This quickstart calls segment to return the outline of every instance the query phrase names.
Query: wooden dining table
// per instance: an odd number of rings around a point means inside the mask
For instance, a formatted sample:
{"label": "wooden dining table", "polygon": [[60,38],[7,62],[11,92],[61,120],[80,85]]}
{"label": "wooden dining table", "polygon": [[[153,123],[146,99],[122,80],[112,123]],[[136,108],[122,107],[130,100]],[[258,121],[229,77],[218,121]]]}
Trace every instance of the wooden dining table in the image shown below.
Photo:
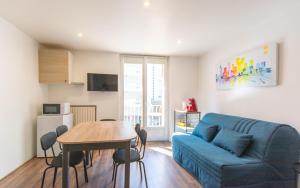
{"label": "wooden dining table", "polygon": [[63,148],[63,157],[62,180],[62,188],[69,188],[69,153],[72,151],[88,151],[93,150],[102,149],[125,148],[125,177],[124,188],[130,188],[130,144],[131,140],[137,136],[135,131],[133,127],[126,125],[121,121],[100,121],[98,122],[91,122],[81,123],[75,126],[67,132],[59,137],[57,138],[58,142],[62,144]]}

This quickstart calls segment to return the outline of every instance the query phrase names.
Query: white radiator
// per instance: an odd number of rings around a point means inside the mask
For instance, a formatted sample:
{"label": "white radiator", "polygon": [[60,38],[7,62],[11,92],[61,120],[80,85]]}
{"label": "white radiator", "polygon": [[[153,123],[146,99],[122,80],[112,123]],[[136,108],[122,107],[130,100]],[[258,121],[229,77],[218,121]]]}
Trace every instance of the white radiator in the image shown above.
{"label": "white radiator", "polygon": [[71,105],[71,112],[73,115],[73,122],[74,126],[75,126],[80,123],[84,122],[88,122],[95,121],[97,120],[96,113],[97,113],[97,109],[96,105]]}

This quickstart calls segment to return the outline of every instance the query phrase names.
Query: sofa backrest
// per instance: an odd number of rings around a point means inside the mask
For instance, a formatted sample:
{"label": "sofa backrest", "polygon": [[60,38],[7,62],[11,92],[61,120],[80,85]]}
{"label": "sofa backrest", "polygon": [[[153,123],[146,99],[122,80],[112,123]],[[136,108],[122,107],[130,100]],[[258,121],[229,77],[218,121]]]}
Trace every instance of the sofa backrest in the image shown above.
{"label": "sofa backrest", "polygon": [[237,132],[249,134],[253,135],[253,141],[252,143],[245,153],[245,155],[251,156],[262,160],[273,165],[281,171],[289,171],[286,173],[291,173],[292,166],[295,162],[299,160],[300,144],[300,138],[298,133],[295,129],[288,125],[281,124],[246,118],[235,116],[226,115],[213,113],[208,113],[201,119],[205,122],[218,125],[221,129],[223,127]]}

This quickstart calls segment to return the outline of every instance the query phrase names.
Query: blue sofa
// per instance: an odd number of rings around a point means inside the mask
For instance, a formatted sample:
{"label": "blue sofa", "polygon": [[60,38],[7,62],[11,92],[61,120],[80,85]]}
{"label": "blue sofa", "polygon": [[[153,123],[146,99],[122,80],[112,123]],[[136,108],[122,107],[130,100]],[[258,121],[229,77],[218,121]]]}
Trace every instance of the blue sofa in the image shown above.
{"label": "blue sofa", "polygon": [[214,125],[218,125],[220,130],[222,128],[230,129],[234,131],[253,135],[253,141],[242,156],[239,157],[221,148],[194,135],[181,133],[174,133],[172,137],[173,157],[176,162],[197,178],[204,188],[296,188],[297,184],[297,175],[293,168],[294,163],[298,162],[300,146],[300,138],[298,132],[292,127],[287,125],[239,117],[212,113],[204,115],[202,121]]}

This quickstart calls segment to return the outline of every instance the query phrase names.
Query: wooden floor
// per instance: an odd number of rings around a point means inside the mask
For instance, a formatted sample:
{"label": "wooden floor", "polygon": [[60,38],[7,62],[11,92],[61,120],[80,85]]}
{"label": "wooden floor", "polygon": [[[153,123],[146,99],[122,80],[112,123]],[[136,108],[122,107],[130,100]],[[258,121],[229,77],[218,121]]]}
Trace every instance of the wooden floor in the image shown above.
{"label": "wooden floor", "polygon": [[[149,188],[202,188],[196,179],[178,165],[171,157],[171,148],[169,142],[149,142],[144,160],[146,166],[146,170]],[[78,166],[79,186],[83,188],[109,188],[113,186],[111,179],[112,175],[112,156],[113,150],[103,150],[98,155],[98,151],[95,151],[96,156],[94,158],[93,163],[93,167],[88,168],[89,183],[84,182],[83,165]],[[43,171],[46,167],[44,159],[34,158],[5,178],[0,181],[0,188],[40,188]],[[131,165],[131,188],[145,188],[145,180],[141,180],[138,166],[134,162]],[[124,165],[120,165],[118,172],[117,183],[116,187],[123,187],[124,175]],[[53,170],[48,170],[45,181],[45,188],[52,187]],[[71,168],[70,173],[71,188],[76,187],[74,172]],[[61,168],[58,172],[55,187],[60,188],[61,186]]]}

